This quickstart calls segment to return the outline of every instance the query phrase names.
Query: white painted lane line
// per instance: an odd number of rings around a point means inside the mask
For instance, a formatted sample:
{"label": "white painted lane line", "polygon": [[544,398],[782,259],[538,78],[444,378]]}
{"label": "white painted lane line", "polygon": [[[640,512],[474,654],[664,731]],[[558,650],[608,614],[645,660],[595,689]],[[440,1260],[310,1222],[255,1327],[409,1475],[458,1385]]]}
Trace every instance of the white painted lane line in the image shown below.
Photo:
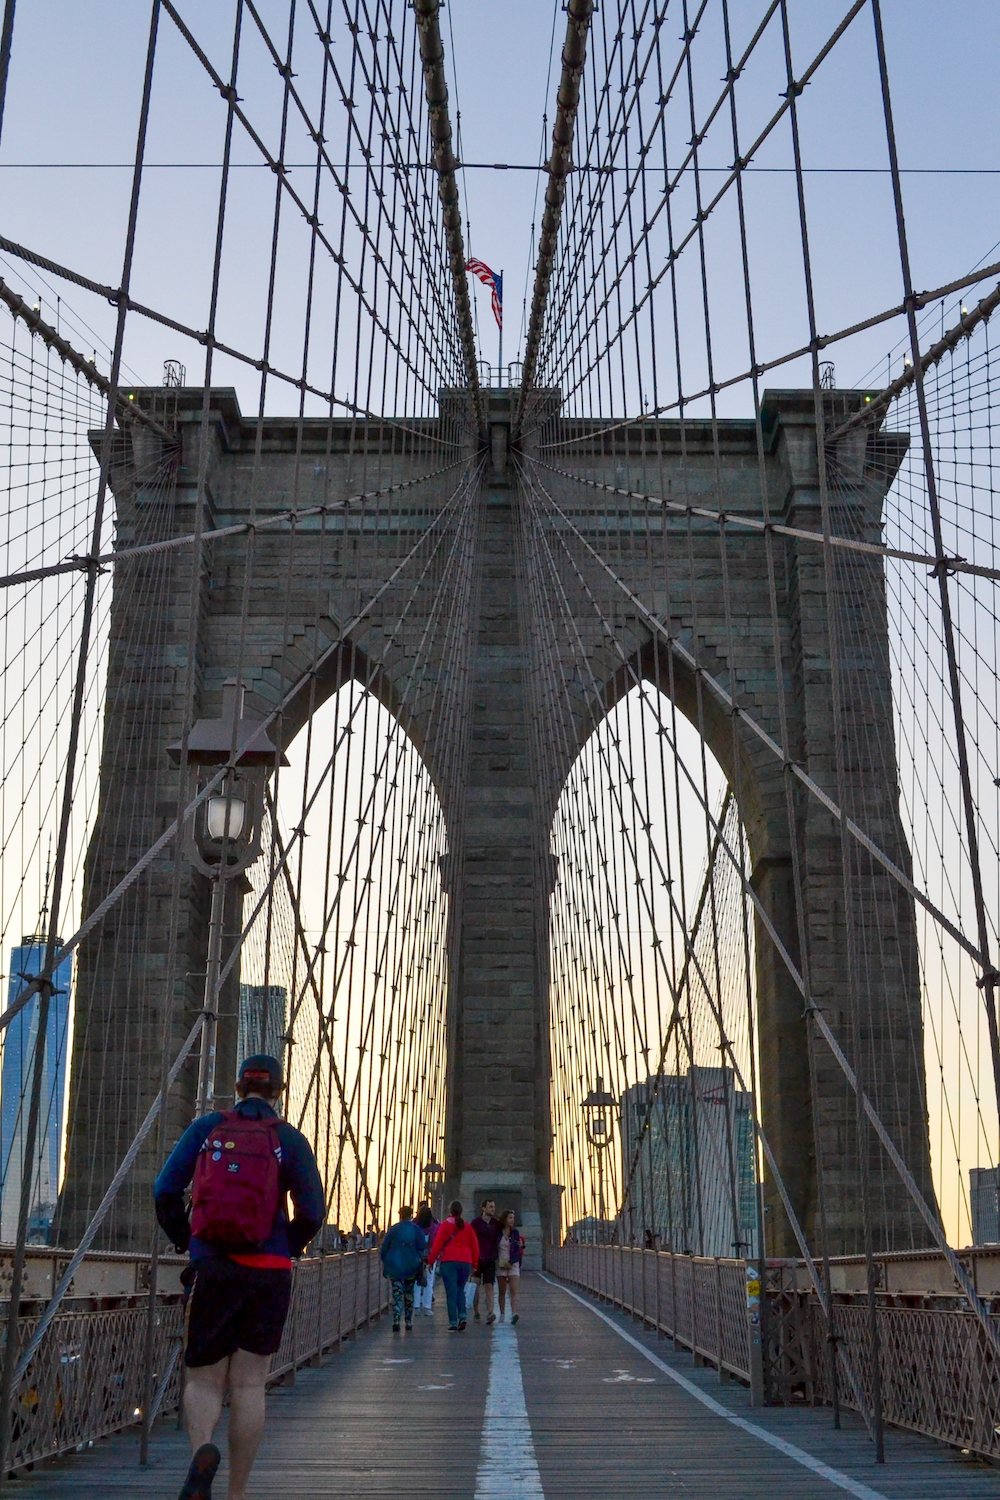
{"label": "white painted lane line", "polygon": [[755,1423],[738,1416],[716,1401],[693,1382],[658,1358],[655,1354],[617,1324],[614,1320],[577,1293],[541,1272],[537,1274],[551,1286],[570,1296],[603,1322],[661,1371],[714,1414],[773,1448],[859,1500],[888,1500],[883,1494],[820,1461],[807,1452]]}
{"label": "white painted lane line", "polygon": [[488,1385],[475,1497],[479,1500],[502,1496],[506,1500],[513,1494],[520,1500],[545,1500],[526,1408],[516,1334],[514,1328],[506,1323],[493,1326]]}

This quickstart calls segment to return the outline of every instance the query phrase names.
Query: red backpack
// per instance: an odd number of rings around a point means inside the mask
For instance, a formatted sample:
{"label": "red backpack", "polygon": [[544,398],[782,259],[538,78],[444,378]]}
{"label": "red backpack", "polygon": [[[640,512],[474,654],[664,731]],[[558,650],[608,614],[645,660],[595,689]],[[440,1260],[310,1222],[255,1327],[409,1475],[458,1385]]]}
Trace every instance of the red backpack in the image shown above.
{"label": "red backpack", "polygon": [[282,1197],[280,1182],[280,1147],[277,1134],[278,1120],[250,1119],[235,1110],[227,1113],[212,1129],[197,1158],[193,1180],[191,1220],[192,1235],[222,1250],[255,1250],[271,1235]]}

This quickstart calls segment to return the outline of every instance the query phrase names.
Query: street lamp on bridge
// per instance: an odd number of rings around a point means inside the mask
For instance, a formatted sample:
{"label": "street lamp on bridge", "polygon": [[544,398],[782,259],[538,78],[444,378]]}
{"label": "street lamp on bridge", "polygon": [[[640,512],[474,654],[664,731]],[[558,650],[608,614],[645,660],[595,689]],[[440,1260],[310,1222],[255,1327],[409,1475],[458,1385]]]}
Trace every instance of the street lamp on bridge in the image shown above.
{"label": "street lamp on bridge", "polygon": [[587,1138],[597,1154],[599,1189],[599,1218],[603,1226],[606,1216],[604,1173],[604,1155],[612,1143],[612,1134],[609,1128],[607,1111],[617,1108],[617,1098],[603,1089],[603,1076],[598,1075],[596,1089],[591,1090],[582,1103]]}
{"label": "street lamp on bridge", "polygon": [[[261,853],[261,817],[266,779],[269,769],[289,762],[254,720],[243,718],[245,687],[232,678],[224,683],[222,713],[219,719],[199,719],[193,726],[187,739],[187,761],[195,770],[195,795],[208,785],[222,765],[229,767],[217,788],[201,803],[185,825],[184,848],[190,863],[213,882],[205,979],[196,1115],[206,1114],[214,1097],[218,1024],[218,995],[226,889],[227,883],[243,875]],[[168,746],[168,753],[175,764],[180,764],[184,741]]]}
{"label": "street lamp on bridge", "polygon": [[445,1177],[445,1168],[437,1161],[436,1156],[432,1153],[431,1160],[423,1166],[424,1198],[429,1204],[436,1217],[443,1218],[443,1204],[442,1200]]}

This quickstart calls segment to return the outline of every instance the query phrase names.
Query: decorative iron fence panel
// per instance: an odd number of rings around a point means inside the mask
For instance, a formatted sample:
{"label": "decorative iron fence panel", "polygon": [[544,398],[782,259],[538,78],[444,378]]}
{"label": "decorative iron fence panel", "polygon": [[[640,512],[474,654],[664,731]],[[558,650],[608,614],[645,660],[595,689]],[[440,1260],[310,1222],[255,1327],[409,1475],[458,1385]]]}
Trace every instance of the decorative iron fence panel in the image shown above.
{"label": "decorative iron fence panel", "polygon": [[723,1367],[735,1370],[749,1367],[748,1309],[745,1267],[743,1262],[719,1262],[720,1330],[720,1356]]}
{"label": "decorative iron fence panel", "polygon": [[[68,1451],[136,1423],[141,1418],[147,1309],[142,1304],[106,1311],[72,1311],[59,1314],[12,1397],[11,1460],[14,1469],[48,1456]],[[172,1293],[161,1308],[155,1338],[155,1370],[163,1370],[181,1335],[183,1314],[180,1298]],[[173,1390],[166,1396],[166,1406],[176,1406],[179,1384],[179,1367],[174,1360]],[[20,1339],[28,1339],[37,1327],[37,1318],[21,1319]]]}
{"label": "decorative iron fence panel", "polygon": [[[11,1467],[17,1470],[138,1424],[142,1415],[148,1305],[145,1298],[131,1297],[128,1306],[97,1310],[70,1310],[58,1313],[13,1396]],[[386,1309],[389,1285],[382,1278],[377,1248],[302,1261],[294,1267],[291,1305],[281,1347],[271,1363],[270,1379],[277,1379]],[[173,1291],[160,1298],[154,1335],[154,1367],[155,1415],[177,1410],[181,1383],[180,1343],[183,1330],[183,1299]],[[18,1334],[22,1348],[37,1326],[38,1316],[20,1319]]]}
{"label": "decorative iron fence panel", "polygon": [[[914,1308],[879,1305],[876,1315],[879,1339],[884,1421],[996,1459],[1000,1457],[1000,1369],[976,1317],[958,1308]],[[836,1306],[836,1332],[851,1361],[867,1401],[871,1401],[871,1353],[867,1307],[857,1304]],[[810,1298],[818,1394],[824,1400],[832,1399],[826,1321],[815,1299]],[[842,1405],[855,1406],[854,1395],[841,1379],[838,1393]],[[1000,1330],[1000,1315],[993,1318]]]}
{"label": "decorative iron fence panel", "polygon": [[546,1247],[546,1266],[559,1278],[588,1289],[664,1332],[729,1373],[750,1381],[750,1350],[747,1317],[745,1263],[739,1260],[703,1259],[622,1246],[572,1245]]}

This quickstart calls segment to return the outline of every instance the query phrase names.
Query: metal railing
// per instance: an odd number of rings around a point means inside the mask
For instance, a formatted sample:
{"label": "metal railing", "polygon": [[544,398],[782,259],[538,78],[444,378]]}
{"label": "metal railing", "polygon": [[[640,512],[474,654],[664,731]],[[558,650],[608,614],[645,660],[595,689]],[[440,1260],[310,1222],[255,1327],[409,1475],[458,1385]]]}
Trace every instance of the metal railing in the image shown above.
{"label": "metal railing", "polygon": [[[114,1294],[76,1296],[59,1312],[12,1397],[11,1469],[15,1471],[46,1458],[63,1454],[142,1422],[148,1295],[123,1289]],[[387,1307],[388,1285],[382,1278],[377,1249],[309,1258],[294,1265],[291,1306],[281,1346],[272,1362],[270,1380],[288,1379],[299,1365],[315,1358]],[[181,1392],[182,1293],[169,1289],[158,1296],[154,1338],[154,1381],[153,1418],[176,1410]],[[94,1257],[95,1266],[83,1263],[80,1280],[106,1279],[109,1263],[121,1284],[142,1285],[146,1263],[140,1257]],[[36,1328],[41,1309],[19,1319],[19,1343],[22,1348]],[[166,1267],[161,1259],[161,1282],[174,1280],[182,1263],[169,1258]]]}
{"label": "metal railing", "polygon": [[545,1265],[554,1275],[591,1291],[675,1339],[702,1360],[709,1360],[721,1373],[751,1382],[751,1345],[745,1262],[732,1259],[691,1257],[614,1245],[575,1244],[546,1248]]}
{"label": "metal railing", "polygon": [[[931,1251],[878,1257],[877,1319],[883,1421],[984,1456],[1000,1460],[1000,1369],[978,1319],[970,1312],[942,1258]],[[546,1248],[546,1266],[555,1276],[592,1292],[663,1332],[726,1374],[751,1382],[752,1326],[747,1316],[746,1269],[742,1261],[705,1259],[620,1246],[573,1244]],[[766,1359],[762,1386],[773,1404],[827,1404],[833,1399],[829,1327],[801,1263],[775,1260],[765,1263],[763,1303]],[[872,1352],[866,1295],[860,1288],[861,1259],[847,1256],[832,1261],[833,1315],[837,1342],[851,1367],[870,1412],[873,1398]],[[1000,1255],[995,1249],[960,1253],[1000,1330]],[[837,1393],[841,1405],[860,1409],[855,1395],[841,1373]]]}
{"label": "metal railing", "polygon": [[[881,1394],[884,1421],[992,1459],[1000,1459],[1000,1368],[977,1317],[957,1307],[935,1306],[912,1308],[888,1305],[880,1298],[876,1313],[880,1354]],[[871,1355],[867,1307],[859,1303],[835,1306],[836,1337],[856,1372],[869,1406],[872,1400]],[[832,1397],[826,1321],[814,1298],[808,1298],[813,1324],[812,1345],[818,1399],[828,1402]],[[839,1395],[842,1405],[856,1405],[840,1383]],[[1000,1315],[990,1319],[1000,1331]]]}
{"label": "metal railing", "polygon": [[488,390],[515,389],[520,387],[522,374],[522,364],[519,360],[500,364],[493,364],[482,358],[478,362],[479,379],[483,388]]}

